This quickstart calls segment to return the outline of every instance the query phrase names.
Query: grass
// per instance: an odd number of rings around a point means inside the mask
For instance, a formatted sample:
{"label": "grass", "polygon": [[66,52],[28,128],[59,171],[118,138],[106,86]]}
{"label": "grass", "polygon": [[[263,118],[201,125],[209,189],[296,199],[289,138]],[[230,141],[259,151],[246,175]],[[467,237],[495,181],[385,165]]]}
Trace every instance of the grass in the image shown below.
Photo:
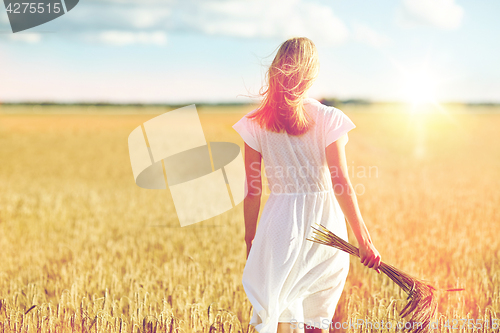
{"label": "grass", "polygon": [[[240,283],[245,260],[243,205],[195,226],[180,228],[169,191],[138,189],[133,180],[127,148],[127,135],[141,123],[167,110],[162,108],[150,109],[147,113],[98,109],[85,113],[67,109],[44,114],[1,106],[0,111],[0,244],[2,255],[0,270],[0,332],[239,332],[255,331],[248,324],[252,308]],[[492,332],[493,323],[500,318],[500,222],[498,217],[500,156],[500,114],[417,114],[388,112],[382,107],[370,113],[343,108],[358,127],[349,134],[347,157],[353,182],[357,187],[360,206],[373,240],[384,260],[412,275],[427,280],[439,289],[466,288],[461,293],[436,293],[438,304],[438,332]],[[387,322],[396,323],[405,304],[406,295],[391,281],[367,269],[353,258],[347,282],[333,320],[339,322],[364,320],[366,325],[335,331],[372,332],[368,323]],[[231,127],[248,109],[236,108],[222,111],[207,107],[199,112],[207,141],[228,141],[244,144]],[[461,319],[482,320],[489,323],[490,329],[469,330]]]}

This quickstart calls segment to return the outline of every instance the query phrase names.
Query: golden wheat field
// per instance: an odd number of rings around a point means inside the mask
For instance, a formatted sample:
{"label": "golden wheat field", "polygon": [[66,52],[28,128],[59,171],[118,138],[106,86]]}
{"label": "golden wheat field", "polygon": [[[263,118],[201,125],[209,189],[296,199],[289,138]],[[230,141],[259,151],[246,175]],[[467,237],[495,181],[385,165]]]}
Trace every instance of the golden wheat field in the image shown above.
{"label": "golden wheat field", "polygon": [[[181,228],[168,190],[145,190],[134,184],[126,140],[130,132],[145,121],[169,110],[161,107],[130,108],[108,107],[34,107],[0,106],[0,332],[257,332],[248,325],[252,309],[241,284],[245,255],[243,205],[202,223]],[[465,288],[464,292],[438,292],[439,312],[434,332],[498,332],[500,313],[500,113],[493,109],[475,107],[470,113],[465,107],[454,106],[446,112],[410,113],[402,106],[346,106],[341,109],[358,125],[349,135],[347,159],[364,218],[383,260],[440,288]],[[332,332],[401,332],[395,324],[388,328],[386,324],[399,322],[398,312],[405,304],[406,295],[387,277],[363,266],[352,256],[349,276],[332,322],[341,324],[363,320],[368,324],[357,326],[332,327]],[[243,145],[243,141],[231,127],[251,106],[241,107],[198,107],[207,141],[230,141]],[[384,322],[385,326],[378,330],[376,324]]]}

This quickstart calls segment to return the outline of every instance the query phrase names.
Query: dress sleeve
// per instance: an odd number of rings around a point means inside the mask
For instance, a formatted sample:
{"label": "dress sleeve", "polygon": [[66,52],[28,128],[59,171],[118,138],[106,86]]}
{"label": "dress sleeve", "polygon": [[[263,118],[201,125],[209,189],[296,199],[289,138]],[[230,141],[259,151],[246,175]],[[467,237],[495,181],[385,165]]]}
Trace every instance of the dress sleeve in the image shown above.
{"label": "dress sleeve", "polygon": [[333,108],[332,112],[330,116],[327,121],[325,139],[326,137],[326,143],[325,147],[328,146],[340,138],[345,134],[351,130],[356,127],[352,121],[339,109]]}
{"label": "dress sleeve", "polygon": [[256,133],[255,124],[253,124],[251,120],[244,116],[236,123],[232,126],[238,133],[241,136],[245,143],[253,149],[261,153],[261,148]]}

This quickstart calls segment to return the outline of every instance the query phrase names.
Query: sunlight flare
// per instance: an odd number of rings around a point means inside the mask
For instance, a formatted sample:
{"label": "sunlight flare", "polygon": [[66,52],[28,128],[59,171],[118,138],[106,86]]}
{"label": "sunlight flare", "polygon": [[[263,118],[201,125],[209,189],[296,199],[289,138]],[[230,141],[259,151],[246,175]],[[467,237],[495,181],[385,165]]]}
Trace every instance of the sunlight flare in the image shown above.
{"label": "sunlight flare", "polygon": [[433,73],[425,69],[419,69],[405,72],[404,76],[403,91],[405,100],[412,105],[417,106],[432,104],[436,103],[436,97],[437,79]]}

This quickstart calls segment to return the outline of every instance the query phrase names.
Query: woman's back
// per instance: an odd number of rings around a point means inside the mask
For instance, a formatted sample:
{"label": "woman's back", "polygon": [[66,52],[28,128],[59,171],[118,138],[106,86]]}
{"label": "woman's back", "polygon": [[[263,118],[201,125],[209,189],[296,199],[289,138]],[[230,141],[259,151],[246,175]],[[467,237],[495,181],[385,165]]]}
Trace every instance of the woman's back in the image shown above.
{"label": "woman's back", "polygon": [[250,146],[261,153],[264,162],[265,172],[269,185],[269,190],[274,194],[286,194],[328,191],[332,186],[330,171],[326,162],[325,147],[355,127],[348,117],[336,108],[326,106],[311,98],[306,98],[304,102],[304,108],[314,121],[313,126],[305,133],[299,136],[291,135],[284,131],[279,133],[263,129],[254,121],[245,117],[233,127],[240,132],[240,128],[244,126],[249,135]]}

